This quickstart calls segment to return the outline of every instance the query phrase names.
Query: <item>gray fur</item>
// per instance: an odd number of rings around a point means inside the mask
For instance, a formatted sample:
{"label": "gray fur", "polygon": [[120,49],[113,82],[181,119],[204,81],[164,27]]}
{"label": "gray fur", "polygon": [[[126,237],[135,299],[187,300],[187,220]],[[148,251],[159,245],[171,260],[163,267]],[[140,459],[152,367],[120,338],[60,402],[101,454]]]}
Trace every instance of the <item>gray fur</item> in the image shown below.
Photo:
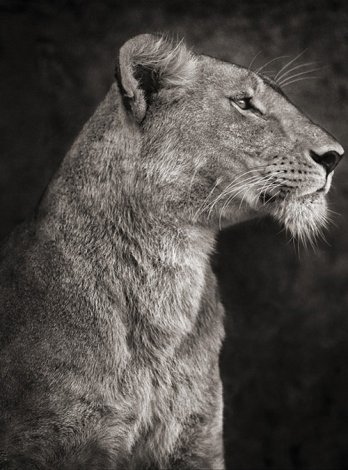
{"label": "gray fur", "polygon": [[[146,34],[126,44],[120,59],[118,80],[80,134],[48,189],[33,219],[13,233],[3,249],[1,267],[0,368],[0,468],[77,470],[156,469],[223,469],[222,420],[222,388],[219,372],[219,353],[224,335],[223,312],[209,260],[220,218],[229,225],[264,212],[264,207],[233,201],[224,208],[225,199],[217,200],[209,215],[204,207],[227,187],[226,174],[230,181],[243,170],[243,156],[238,147],[245,148],[249,159],[257,149],[251,139],[258,140],[257,134],[242,133],[238,116],[231,116],[229,124],[226,105],[214,91],[228,85],[228,72],[231,80],[263,80],[249,71],[202,56],[195,58],[181,45],[177,49]],[[149,79],[158,81],[146,96],[143,81],[135,75],[133,64],[140,61],[151,70]],[[268,87],[277,99],[285,99],[272,88]],[[323,139],[332,139],[321,130]]]}

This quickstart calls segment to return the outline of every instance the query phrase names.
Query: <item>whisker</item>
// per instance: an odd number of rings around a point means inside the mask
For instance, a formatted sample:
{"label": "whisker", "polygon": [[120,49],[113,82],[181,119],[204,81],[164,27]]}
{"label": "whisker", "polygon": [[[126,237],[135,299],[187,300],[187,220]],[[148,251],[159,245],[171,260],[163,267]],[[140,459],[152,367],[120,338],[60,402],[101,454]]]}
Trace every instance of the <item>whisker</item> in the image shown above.
{"label": "whisker", "polygon": [[[260,192],[254,196],[253,201],[257,202],[259,199],[262,192],[262,187],[260,191]],[[247,193],[245,192],[241,200],[239,205],[239,209],[241,208],[244,202],[244,200],[246,196]],[[267,180],[266,183],[264,184],[267,184]]]}
{"label": "whisker", "polygon": [[298,54],[295,58],[285,64],[278,72],[274,78],[274,79],[276,82],[280,74],[284,71],[293,63],[297,60],[305,53],[307,49],[304,49],[303,51]]}
{"label": "whisker", "polygon": [[[250,183],[241,185],[239,188],[234,188],[230,191],[230,195],[225,202],[222,207],[220,211],[219,218],[219,227],[221,230],[221,222],[222,214],[226,206],[234,199],[243,191],[250,190],[253,186],[257,186],[261,183],[267,184],[273,177],[273,175],[269,175],[264,177],[259,178],[259,176],[251,185]],[[242,199],[242,201],[243,201],[246,194],[245,192]]]}
{"label": "whisker", "polygon": [[279,86],[281,86],[287,82],[288,81],[290,81],[295,78],[309,73],[314,72],[321,70],[320,68],[315,68],[317,69],[312,69],[297,73],[284,79],[283,81],[278,81]]}
{"label": "whisker", "polygon": [[198,164],[194,170],[193,174],[191,178],[190,183],[188,190],[188,196],[189,202],[191,198],[191,194],[193,182],[200,167],[199,166]]}
{"label": "whisker", "polygon": [[342,214],[333,210],[329,208],[327,208],[327,211],[335,215],[335,216],[339,216],[342,217]]}
{"label": "whisker", "polygon": [[240,188],[246,187],[250,186],[250,187],[257,183],[258,183],[262,182],[264,178],[269,178],[272,176],[270,175],[264,175],[266,176],[260,175],[255,175],[253,176],[248,178],[238,183],[238,185],[231,188],[229,188],[229,190],[228,194],[234,193],[234,192]]}
{"label": "whisker", "polygon": [[[260,183],[260,178],[259,176],[255,176],[253,180],[248,182],[243,182],[236,187],[231,188],[230,191],[225,194],[228,198],[227,200],[233,200],[230,198],[235,198],[239,193],[246,189],[250,189],[254,186]],[[223,208],[225,207],[226,201],[224,202]]]}
{"label": "whisker", "polygon": [[[219,200],[222,199],[227,196],[228,198],[231,194],[234,195],[236,190],[238,193],[246,187],[246,183],[244,182],[243,182],[233,188],[229,188],[228,192],[227,190],[226,190],[221,193],[211,205],[211,206],[208,213],[208,220],[210,216],[214,207]],[[255,184],[259,181],[259,176],[254,176],[254,177],[250,179],[247,183],[247,184],[251,186]]]}
{"label": "whisker", "polygon": [[252,66],[254,63],[257,57],[261,54],[262,50],[259,50],[255,56],[253,58],[250,63],[248,67],[248,69],[252,70]]}
{"label": "whisker", "polygon": [[272,76],[270,75],[275,73],[275,70],[273,69],[267,69],[263,71],[262,74],[265,75]]}
{"label": "whisker", "polygon": [[256,73],[260,73],[263,70],[269,65],[274,62],[281,59],[288,58],[289,56],[287,55],[285,56],[280,56],[272,59],[267,62],[262,66],[258,69],[257,68]]}
{"label": "whisker", "polygon": [[193,218],[195,219],[193,220],[197,220],[198,217],[203,213],[205,209],[205,205],[210,196],[211,196],[218,185],[219,184],[221,183],[221,178],[217,178],[217,179],[213,187],[208,194],[196,212]]}
{"label": "whisker", "polygon": [[[248,171],[238,176],[230,183],[227,186],[221,193],[211,204],[211,206],[209,210],[208,217],[209,218],[213,208],[219,200],[225,196],[233,185],[234,184],[240,179],[247,174],[253,172],[259,171],[259,168],[263,168],[269,166],[267,165],[260,165],[260,167],[255,168]],[[253,176],[246,178],[243,182],[243,184],[248,181],[255,179],[259,179],[261,177],[258,175],[253,175]]]}
{"label": "whisker", "polygon": [[[265,183],[256,196],[256,200],[260,202],[261,199],[263,207],[264,206],[270,201],[276,197],[280,192],[280,189],[282,185],[282,182],[277,181],[276,179],[272,181],[272,178],[271,180]],[[262,201],[262,194],[267,194],[270,190],[275,191],[277,191],[268,199]]]}
{"label": "whisker", "polygon": [[282,80],[282,79],[286,77],[292,72],[301,68],[311,66],[317,64],[317,62],[315,62],[311,61],[313,62],[309,62],[301,64],[300,64],[287,70],[278,77],[278,82]]}
{"label": "whisker", "polygon": [[[256,185],[264,183],[264,185],[268,184],[275,176],[272,174],[260,175],[259,173],[260,169],[269,168],[269,164],[264,165],[260,165],[243,173],[236,176],[223,190],[216,198],[207,204],[205,204],[211,193],[210,193],[201,206],[198,214],[198,210],[195,216],[203,214],[204,211],[208,210],[208,219],[209,219],[216,204],[223,198],[228,197],[224,204],[220,212],[220,227],[221,225],[221,221],[222,211],[231,200],[236,197],[243,191],[251,188]],[[245,176],[251,173],[256,173],[254,172],[258,172],[258,174],[253,174],[238,183],[238,180],[240,180]],[[244,194],[243,199],[244,199],[246,194]]]}
{"label": "whisker", "polygon": [[281,190],[277,188],[281,188],[282,184],[283,183],[279,182],[275,184],[272,182],[269,184],[264,188],[262,188],[258,196],[258,198],[259,200],[262,194],[263,193],[267,193],[267,191],[272,190],[277,190],[268,200],[263,203],[264,206],[273,199],[279,195],[280,191]]}
{"label": "whisker", "polygon": [[[271,188],[272,187],[277,183],[276,176],[272,174],[271,173],[270,178],[271,179],[265,180],[265,183],[260,190],[261,192],[265,192],[266,190]],[[272,180],[273,178],[273,182]]]}
{"label": "whisker", "polygon": [[316,79],[321,78],[317,76],[313,76],[311,77],[302,77],[289,82],[282,85],[282,87],[284,87],[297,82],[304,80]]}
{"label": "whisker", "polygon": [[231,191],[230,195],[225,202],[220,210],[219,217],[219,228],[221,231],[221,221],[223,212],[225,208],[232,200],[236,198],[238,194],[240,194],[243,190],[247,190],[250,189],[257,184],[258,184],[258,181],[256,181],[252,183],[254,184],[250,184],[242,186],[236,193],[233,191]]}

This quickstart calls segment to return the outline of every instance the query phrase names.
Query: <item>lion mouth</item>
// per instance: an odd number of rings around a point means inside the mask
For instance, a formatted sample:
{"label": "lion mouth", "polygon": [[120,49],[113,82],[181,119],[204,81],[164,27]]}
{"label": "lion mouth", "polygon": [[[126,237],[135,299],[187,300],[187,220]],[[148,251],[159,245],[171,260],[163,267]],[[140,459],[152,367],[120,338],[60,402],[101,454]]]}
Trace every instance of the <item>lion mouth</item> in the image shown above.
{"label": "lion mouth", "polygon": [[291,200],[295,200],[299,202],[304,202],[315,199],[320,196],[326,194],[325,187],[320,188],[320,189],[306,193],[306,194],[299,195],[287,193],[281,193],[273,194],[269,192],[262,192],[259,197],[259,201],[264,205],[266,205],[278,203],[287,199]]}

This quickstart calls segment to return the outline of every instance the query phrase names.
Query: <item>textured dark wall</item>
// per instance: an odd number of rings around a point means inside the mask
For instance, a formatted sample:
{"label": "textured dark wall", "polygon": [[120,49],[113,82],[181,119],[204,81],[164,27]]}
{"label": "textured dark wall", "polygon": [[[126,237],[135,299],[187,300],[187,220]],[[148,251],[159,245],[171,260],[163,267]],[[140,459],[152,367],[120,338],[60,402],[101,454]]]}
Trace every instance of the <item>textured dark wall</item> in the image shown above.
{"label": "textured dark wall", "polygon": [[[348,9],[343,1],[222,1],[151,2],[81,1],[0,0],[0,102],[1,154],[0,159],[0,237],[31,213],[41,193],[81,126],[102,98],[111,83],[117,50],[127,38],[140,32],[169,31],[183,37],[198,50],[247,65],[258,52],[257,65],[280,55],[294,56],[304,50],[301,62],[318,61],[321,68],[316,74],[317,79],[300,81],[287,89],[292,99],[347,146],[348,90]],[[276,224],[269,220],[248,223],[221,233],[216,263],[227,313],[227,337],[222,359],[222,368],[225,387],[225,430],[228,467],[240,470],[275,469],[348,469],[348,463],[348,307],[348,212],[345,201],[348,191],[348,164],[345,160],[338,169],[331,197],[331,207],[339,213],[326,236],[328,243],[320,242],[316,251],[296,250]],[[280,67],[280,61],[269,68]]]}

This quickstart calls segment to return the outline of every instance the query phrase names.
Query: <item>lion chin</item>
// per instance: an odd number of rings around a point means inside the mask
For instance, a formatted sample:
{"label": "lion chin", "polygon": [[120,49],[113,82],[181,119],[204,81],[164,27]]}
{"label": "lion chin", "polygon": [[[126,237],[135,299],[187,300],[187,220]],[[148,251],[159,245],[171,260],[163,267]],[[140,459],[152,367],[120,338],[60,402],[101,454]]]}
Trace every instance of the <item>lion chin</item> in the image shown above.
{"label": "lion chin", "polygon": [[305,243],[307,241],[312,241],[320,234],[322,229],[327,225],[327,201],[324,193],[316,193],[299,197],[295,197],[281,201],[271,211],[273,216],[291,233],[293,237]]}

